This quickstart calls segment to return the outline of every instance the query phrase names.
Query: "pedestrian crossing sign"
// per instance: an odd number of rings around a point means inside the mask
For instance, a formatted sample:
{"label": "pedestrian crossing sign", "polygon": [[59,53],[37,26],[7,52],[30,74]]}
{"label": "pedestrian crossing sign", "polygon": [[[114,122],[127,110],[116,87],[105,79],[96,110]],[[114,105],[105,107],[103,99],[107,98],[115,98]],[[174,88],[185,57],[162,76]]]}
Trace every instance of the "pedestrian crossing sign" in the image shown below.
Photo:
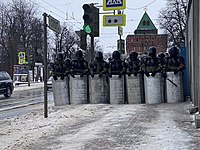
{"label": "pedestrian crossing sign", "polygon": [[25,57],[25,52],[19,52],[18,55],[18,64],[25,64],[25,59],[26,55]]}
{"label": "pedestrian crossing sign", "polygon": [[126,8],[126,0],[103,0],[103,9],[104,11],[115,10],[122,10]]}

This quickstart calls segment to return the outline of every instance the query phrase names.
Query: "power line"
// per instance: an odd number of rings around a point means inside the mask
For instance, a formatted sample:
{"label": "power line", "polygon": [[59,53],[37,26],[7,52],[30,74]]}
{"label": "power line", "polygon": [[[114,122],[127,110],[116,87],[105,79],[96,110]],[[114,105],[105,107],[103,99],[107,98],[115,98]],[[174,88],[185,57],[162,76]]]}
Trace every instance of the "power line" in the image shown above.
{"label": "power line", "polygon": [[[35,2],[31,0],[30,0],[31,2],[37,5],[45,10],[49,11],[50,12],[56,16],[65,20],[67,19],[65,18],[64,17],[59,15],[56,13],[55,13],[52,11],[42,6],[41,6]],[[43,0],[42,1],[44,2],[55,9],[60,11],[60,12],[66,14],[62,11],[61,11],[55,7],[47,2],[46,2]],[[80,27],[79,27],[74,23],[68,22],[70,23],[80,29]],[[74,19],[77,23],[81,24],[81,23],[77,21],[73,18],[73,21]],[[72,18],[72,17],[71,16],[71,18]]]}
{"label": "power line", "polygon": [[156,1],[158,0],[153,0],[153,1],[146,5],[142,7],[136,8],[131,8],[127,7],[128,10],[136,10],[145,9]]}

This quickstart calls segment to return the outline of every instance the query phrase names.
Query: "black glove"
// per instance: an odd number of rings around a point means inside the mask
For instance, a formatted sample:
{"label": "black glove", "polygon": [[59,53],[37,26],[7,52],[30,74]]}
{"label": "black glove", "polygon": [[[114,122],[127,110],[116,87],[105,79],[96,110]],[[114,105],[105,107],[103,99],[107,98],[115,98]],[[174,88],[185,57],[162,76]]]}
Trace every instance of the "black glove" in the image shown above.
{"label": "black glove", "polygon": [[134,76],[137,76],[137,73],[134,73]]}
{"label": "black glove", "polygon": [[53,77],[54,80],[57,80],[57,76],[55,74]]}
{"label": "black glove", "polygon": [[151,75],[147,72],[144,72],[144,74],[148,77]]}
{"label": "black glove", "polygon": [[120,73],[118,77],[119,78],[123,77],[122,76],[122,73]]}
{"label": "black glove", "polygon": [[152,72],[151,76],[154,77],[155,76],[157,72],[155,71],[156,72]]}
{"label": "black glove", "polygon": [[62,75],[61,74],[61,78],[59,79],[64,80],[64,77],[66,76]]}
{"label": "black glove", "polygon": [[92,73],[91,72],[91,77],[94,78],[94,74]]}
{"label": "black glove", "polygon": [[81,72],[80,77],[83,77],[85,75],[82,73]]}
{"label": "black glove", "polygon": [[74,74],[71,74],[72,77],[75,78]]}
{"label": "black glove", "polygon": [[178,70],[174,71],[174,72],[175,76],[178,72]]}

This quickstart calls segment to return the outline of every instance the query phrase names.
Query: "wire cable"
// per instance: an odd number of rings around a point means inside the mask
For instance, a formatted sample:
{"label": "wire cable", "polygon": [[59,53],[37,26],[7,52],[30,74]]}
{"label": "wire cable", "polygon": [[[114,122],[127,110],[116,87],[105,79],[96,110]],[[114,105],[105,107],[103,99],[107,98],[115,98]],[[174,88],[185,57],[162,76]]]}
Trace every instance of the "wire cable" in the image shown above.
{"label": "wire cable", "polygon": [[151,5],[152,4],[156,1],[158,0],[153,0],[153,1],[146,5],[142,7],[136,8],[131,8],[127,7],[128,10],[137,10],[144,9]]}

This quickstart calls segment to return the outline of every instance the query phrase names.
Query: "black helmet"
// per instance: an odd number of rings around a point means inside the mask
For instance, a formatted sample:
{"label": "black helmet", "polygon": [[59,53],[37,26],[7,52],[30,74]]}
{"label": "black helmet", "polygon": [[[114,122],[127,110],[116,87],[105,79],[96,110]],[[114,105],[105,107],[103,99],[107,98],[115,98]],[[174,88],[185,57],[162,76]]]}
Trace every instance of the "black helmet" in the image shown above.
{"label": "black helmet", "polygon": [[78,50],[75,55],[77,55],[75,56],[79,59],[83,57],[83,52],[80,50]]}
{"label": "black helmet", "polygon": [[148,55],[152,57],[156,56],[156,48],[153,46],[152,46],[149,48]]}
{"label": "black helmet", "polygon": [[168,51],[168,52],[171,58],[172,57],[177,57],[179,54],[179,49],[175,46],[171,47]]}
{"label": "black helmet", "polygon": [[157,56],[158,58],[163,59],[164,59],[165,55],[163,52],[160,52]]}
{"label": "black helmet", "polygon": [[67,57],[64,61],[64,63],[66,66],[70,66],[71,64],[71,60],[68,58]]}
{"label": "black helmet", "polygon": [[56,56],[56,60],[59,61],[63,61],[64,57],[62,52],[58,52]]}
{"label": "black helmet", "polygon": [[99,51],[97,51],[95,57],[96,60],[103,60],[103,53]]}
{"label": "black helmet", "polygon": [[119,60],[120,59],[120,55],[121,55],[119,51],[114,51],[112,54],[112,58],[115,60]]}
{"label": "black helmet", "polygon": [[129,54],[129,57],[131,61],[132,61],[136,60],[138,56],[137,52],[133,51]]}

